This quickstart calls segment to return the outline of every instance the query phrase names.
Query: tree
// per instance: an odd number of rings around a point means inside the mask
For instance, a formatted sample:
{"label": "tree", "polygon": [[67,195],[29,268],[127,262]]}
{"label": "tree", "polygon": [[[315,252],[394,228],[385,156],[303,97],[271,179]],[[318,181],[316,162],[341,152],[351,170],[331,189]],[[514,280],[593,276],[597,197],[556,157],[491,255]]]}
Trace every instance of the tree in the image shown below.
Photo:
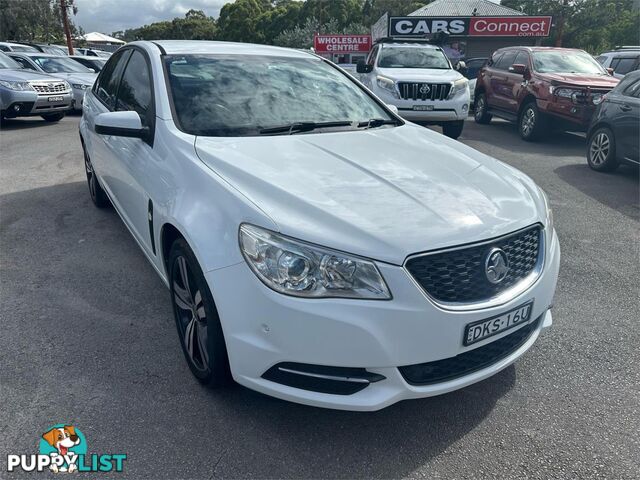
{"label": "tree", "polygon": [[363,23],[366,25],[373,25],[383,14],[388,13],[392,16],[405,16],[428,4],[434,0],[365,0],[362,7]]}
{"label": "tree", "polygon": [[207,40],[211,40],[215,38],[216,32],[216,23],[213,17],[208,17],[203,11],[191,9],[187,12],[184,18],[175,18],[170,21],[165,21],[157,22],[137,28],[123,31],[113,32],[113,36],[127,41],[140,40],[184,39]]}
{"label": "tree", "polygon": [[280,46],[294,48],[302,48],[307,49],[313,47],[313,42],[314,34],[320,32],[331,34],[340,34],[344,33],[357,34],[365,34],[369,33],[369,26],[357,23],[350,24],[346,26],[340,26],[338,21],[333,19],[323,25],[315,18],[308,18],[303,25],[299,25],[292,29],[283,31],[274,39],[274,44]]}
{"label": "tree", "polygon": [[[59,1],[55,0],[0,0],[0,34],[3,40],[54,43],[63,42],[64,36],[62,25],[62,19]],[[74,15],[78,12],[74,0],[66,0],[68,11]],[[70,27],[72,35],[77,35],[79,31],[70,18]]]}
{"label": "tree", "polygon": [[263,14],[271,9],[273,4],[268,0],[236,0],[235,2],[225,4],[222,8],[217,22],[218,28],[217,39],[230,41],[251,42],[260,42],[264,41],[264,33],[258,29],[258,18]]}

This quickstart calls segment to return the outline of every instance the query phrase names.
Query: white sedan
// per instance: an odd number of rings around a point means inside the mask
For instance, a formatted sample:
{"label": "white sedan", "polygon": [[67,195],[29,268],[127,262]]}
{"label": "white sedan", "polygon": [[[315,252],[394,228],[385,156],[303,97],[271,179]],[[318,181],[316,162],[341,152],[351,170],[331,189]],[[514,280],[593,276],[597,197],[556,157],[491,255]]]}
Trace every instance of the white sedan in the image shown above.
{"label": "white sedan", "polygon": [[375,411],[400,400],[442,394],[482,380],[505,368],[527,351],[552,320],[551,311],[558,273],[560,250],[547,197],[525,174],[442,135],[406,122],[360,84],[323,59],[307,52],[257,45],[192,41],[132,42],[112,55],[85,98],[80,130],[90,195],[97,207],[113,205],[170,292],[180,342],[191,371],[204,385],[219,386],[231,378],[250,388],[287,400],[323,407]]}

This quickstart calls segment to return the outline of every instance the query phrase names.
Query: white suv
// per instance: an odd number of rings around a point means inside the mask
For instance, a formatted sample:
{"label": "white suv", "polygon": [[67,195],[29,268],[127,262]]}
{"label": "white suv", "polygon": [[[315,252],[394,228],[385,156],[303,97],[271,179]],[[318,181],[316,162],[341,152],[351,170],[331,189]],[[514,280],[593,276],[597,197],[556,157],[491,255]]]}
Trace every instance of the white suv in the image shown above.
{"label": "white suv", "polygon": [[445,135],[455,139],[462,133],[464,122],[469,112],[470,96],[468,80],[454,68],[444,52],[440,47],[425,42],[384,39],[374,45],[366,61],[358,64],[357,69],[361,81],[381,99],[388,104],[395,105],[400,115],[408,120],[441,125]]}
{"label": "white suv", "polygon": [[112,55],[84,100],[80,131],[91,198],[99,208],[112,204],[170,291],[178,335],[190,369],[203,384],[218,386],[230,375],[239,383],[272,396],[318,406],[373,411],[401,400],[446,393],[494,375],[524,354],[552,321],[551,309],[558,274],[560,251],[547,198],[530,178],[513,168],[431,130],[404,121],[374,95],[333,64],[310,53],[276,47],[223,42],[163,41],[129,43]]}

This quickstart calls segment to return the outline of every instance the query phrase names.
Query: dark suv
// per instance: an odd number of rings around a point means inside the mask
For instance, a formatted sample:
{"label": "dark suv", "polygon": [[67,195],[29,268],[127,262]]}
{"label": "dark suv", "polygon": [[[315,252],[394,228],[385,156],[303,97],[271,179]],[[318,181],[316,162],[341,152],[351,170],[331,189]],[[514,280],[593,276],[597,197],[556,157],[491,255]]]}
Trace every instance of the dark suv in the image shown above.
{"label": "dark suv", "polygon": [[575,131],[585,131],[589,125],[595,106],[619,81],[586,52],[576,49],[544,47],[510,47],[496,51],[479,73],[475,89],[475,120],[479,123],[489,123],[493,115],[518,123],[521,138],[532,142],[540,138],[551,128]]}

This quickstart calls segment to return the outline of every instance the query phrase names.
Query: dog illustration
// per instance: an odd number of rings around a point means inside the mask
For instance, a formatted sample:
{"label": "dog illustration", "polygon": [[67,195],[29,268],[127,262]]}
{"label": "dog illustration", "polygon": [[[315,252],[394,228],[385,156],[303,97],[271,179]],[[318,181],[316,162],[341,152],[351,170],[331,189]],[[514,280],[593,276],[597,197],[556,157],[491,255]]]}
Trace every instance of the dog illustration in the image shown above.
{"label": "dog illustration", "polygon": [[[59,455],[63,457],[68,453],[69,448],[78,445],[80,442],[80,437],[76,434],[74,426],[69,425],[64,425],[64,426],[52,429],[42,435],[42,437],[46,442],[57,450]],[[70,473],[76,471],[77,467],[75,464],[70,464],[68,467],[64,466],[58,468],[58,466],[52,463],[49,468],[55,472],[61,471]]]}

